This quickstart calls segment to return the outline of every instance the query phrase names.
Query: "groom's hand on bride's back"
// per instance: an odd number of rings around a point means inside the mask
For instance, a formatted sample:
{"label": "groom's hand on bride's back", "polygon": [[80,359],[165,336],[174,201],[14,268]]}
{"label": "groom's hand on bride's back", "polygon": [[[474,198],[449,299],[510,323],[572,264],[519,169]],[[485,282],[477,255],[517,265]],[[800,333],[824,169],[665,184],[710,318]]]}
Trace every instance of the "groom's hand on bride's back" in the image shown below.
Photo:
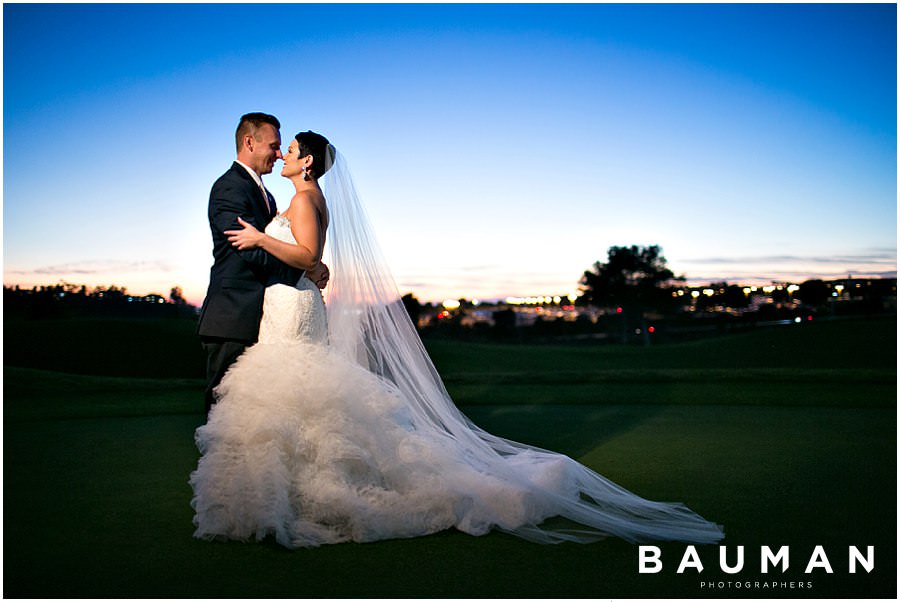
{"label": "groom's hand on bride's back", "polygon": [[324,262],[320,262],[317,266],[307,272],[307,277],[315,283],[318,288],[322,289],[326,286],[330,276],[329,270],[327,266]]}

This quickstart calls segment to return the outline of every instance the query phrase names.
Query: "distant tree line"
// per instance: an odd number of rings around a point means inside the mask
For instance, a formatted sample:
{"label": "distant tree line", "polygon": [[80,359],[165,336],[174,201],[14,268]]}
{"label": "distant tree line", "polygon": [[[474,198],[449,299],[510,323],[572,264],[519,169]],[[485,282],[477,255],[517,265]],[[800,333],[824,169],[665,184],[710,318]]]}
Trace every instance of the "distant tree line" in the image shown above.
{"label": "distant tree line", "polygon": [[[685,276],[675,276],[668,268],[660,247],[655,245],[646,247],[635,246],[625,247],[614,246],[609,248],[606,263],[596,262],[583,275],[579,282],[582,295],[578,300],[578,304],[599,307],[619,307],[625,313],[637,316],[649,312],[666,315],[690,305],[702,310],[714,307],[737,309],[743,309],[750,305],[752,295],[748,293],[747,287],[724,282],[712,283],[705,288],[713,293],[695,298],[684,298],[677,293],[684,288]],[[767,293],[776,307],[797,300],[809,310],[820,312],[829,310],[828,304],[836,297],[856,302],[856,309],[863,313],[879,312],[885,299],[896,298],[896,278],[856,279],[849,277],[828,283],[820,279],[808,280],[794,287],[776,287]]]}
{"label": "distant tree line", "polygon": [[166,298],[160,294],[136,295],[129,294],[126,288],[117,285],[90,287],[82,284],[59,283],[55,285],[36,286],[31,288],[22,288],[17,286],[3,286],[4,318],[39,319],[81,317],[108,317],[191,318],[196,316],[197,309],[184,299],[182,288],[174,286]]}
{"label": "distant tree line", "polygon": [[[651,338],[658,341],[750,328],[769,322],[835,315],[867,315],[896,312],[896,278],[846,279],[827,282],[816,278],[790,287],[770,287],[765,293],[720,281],[699,289],[685,286],[685,276],[672,273],[659,246],[610,246],[605,262],[595,261],[578,281],[580,290],[574,320],[570,305],[568,318],[558,317],[558,312],[512,307],[502,304],[490,309],[460,298],[458,307],[447,311],[432,304],[422,304],[411,294],[403,295],[402,304],[424,336],[485,341],[546,342],[598,341],[650,344]],[[4,286],[4,318],[35,319],[85,316],[100,317],[196,318],[198,309],[185,301],[181,288],[174,286],[166,298],[159,294],[133,295],[117,285],[93,287],[66,283],[26,288]],[[547,310],[572,302],[542,302]]]}
{"label": "distant tree line", "polygon": [[661,248],[655,246],[610,246],[606,262],[597,261],[580,277],[576,316],[558,317],[557,307],[568,302],[551,303],[546,300],[528,308],[498,307],[485,320],[486,308],[480,307],[481,319],[472,320],[473,306],[461,298],[456,309],[428,312],[411,294],[404,297],[404,304],[415,322],[421,314],[434,316],[420,325],[423,336],[479,341],[550,342],[599,341],[650,344],[651,340],[681,340],[784,322],[811,321],[815,316],[896,314],[896,278],[846,279],[827,282],[816,278],[791,286],[751,287],[717,281],[704,287],[686,287],[684,275],[677,276],[669,269]]}

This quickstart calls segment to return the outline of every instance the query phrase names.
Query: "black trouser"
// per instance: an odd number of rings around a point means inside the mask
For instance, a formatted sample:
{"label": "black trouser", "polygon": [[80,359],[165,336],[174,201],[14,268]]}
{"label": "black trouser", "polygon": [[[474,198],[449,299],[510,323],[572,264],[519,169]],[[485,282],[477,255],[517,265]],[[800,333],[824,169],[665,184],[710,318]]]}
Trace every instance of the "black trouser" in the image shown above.
{"label": "black trouser", "polygon": [[252,342],[247,341],[215,337],[201,336],[201,343],[207,354],[207,384],[205,392],[205,409],[207,416],[216,400],[212,391],[219,383],[229,368],[234,362]]}

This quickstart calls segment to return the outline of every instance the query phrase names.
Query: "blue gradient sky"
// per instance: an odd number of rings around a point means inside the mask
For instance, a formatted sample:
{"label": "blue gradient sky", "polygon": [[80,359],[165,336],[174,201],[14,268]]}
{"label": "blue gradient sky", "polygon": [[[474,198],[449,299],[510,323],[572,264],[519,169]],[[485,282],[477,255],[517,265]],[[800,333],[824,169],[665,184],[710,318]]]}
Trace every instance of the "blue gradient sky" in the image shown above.
{"label": "blue gradient sky", "polygon": [[[295,131],[311,129],[326,134],[348,159],[402,293],[412,291],[422,300],[564,294],[575,289],[580,273],[617,244],[660,244],[674,271],[697,283],[723,280],[749,282],[857,275],[896,275],[897,148],[896,5],[48,5],[4,4],[3,187],[4,283],[120,284],[135,293],[162,292],[179,284],[193,303],[203,300],[211,258],[206,209],[209,187],[234,159],[233,132],[239,114],[258,109],[280,116],[285,147]],[[283,210],[291,197],[291,185],[276,175],[265,180]]]}

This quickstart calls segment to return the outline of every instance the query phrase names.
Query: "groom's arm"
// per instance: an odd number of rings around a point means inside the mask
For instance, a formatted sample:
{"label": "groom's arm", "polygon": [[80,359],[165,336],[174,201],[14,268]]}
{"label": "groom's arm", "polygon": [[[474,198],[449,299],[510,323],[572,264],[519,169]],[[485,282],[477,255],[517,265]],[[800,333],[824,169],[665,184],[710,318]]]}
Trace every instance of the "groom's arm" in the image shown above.
{"label": "groom's arm", "polygon": [[[254,214],[248,211],[245,203],[240,200],[240,191],[230,188],[213,191],[210,201],[210,223],[213,230],[214,240],[225,239],[225,231],[243,228],[236,219],[240,217],[251,224],[262,232],[267,224],[259,224]],[[262,249],[257,248],[238,251],[232,247],[233,251],[239,254],[244,261],[251,265],[252,269],[259,270],[270,276],[286,279],[290,274],[296,274],[298,279],[302,271],[294,269]]]}

